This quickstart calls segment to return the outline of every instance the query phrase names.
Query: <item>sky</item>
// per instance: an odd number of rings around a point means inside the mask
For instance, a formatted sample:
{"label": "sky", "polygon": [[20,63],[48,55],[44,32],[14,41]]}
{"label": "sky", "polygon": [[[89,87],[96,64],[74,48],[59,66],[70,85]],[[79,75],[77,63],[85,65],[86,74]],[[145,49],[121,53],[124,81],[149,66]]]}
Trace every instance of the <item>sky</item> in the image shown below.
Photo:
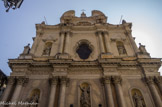
{"label": "sky", "polygon": [[[123,16],[123,19],[133,24],[132,29],[132,34],[136,39],[137,46],[140,42],[143,45],[145,45],[147,50],[153,58],[162,58],[162,11],[161,13],[162,7],[162,0],[38,0],[24,0],[23,4],[21,5],[20,9],[12,10],[12,9],[7,13],[5,12],[5,8],[2,1],[0,1],[0,68],[6,75],[10,75],[11,70],[8,65],[8,59],[12,59],[16,58],[21,54],[23,50],[25,45],[33,43],[32,37],[36,36],[35,24],[38,24],[45,20],[45,16],[48,25],[54,25],[60,23],[60,18],[65,11],[71,10],[75,10],[76,17],[81,15],[82,11],[80,10],[84,9],[87,16],[91,16],[91,10],[97,10],[102,11],[108,18],[108,23],[113,24],[119,24],[121,16]],[[162,73],[162,68],[158,71]]]}

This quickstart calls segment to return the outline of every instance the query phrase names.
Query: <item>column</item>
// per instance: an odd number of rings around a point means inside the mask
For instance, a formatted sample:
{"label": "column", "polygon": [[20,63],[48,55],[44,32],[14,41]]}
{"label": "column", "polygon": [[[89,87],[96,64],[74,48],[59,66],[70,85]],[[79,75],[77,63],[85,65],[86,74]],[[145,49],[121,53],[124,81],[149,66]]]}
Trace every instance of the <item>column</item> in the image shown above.
{"label": "column", "polygon": [[54,104],[56,91],[58,81],[58,77],[54,77],[50,80],[51,84],[50,96],[49,100],[50,98],[48,107],[54,107]]}
{"label": "column", "polygon": [[67,32],[66,37],[65,48],[64,52],[68,54],[69,54],[69,48],[70,36],[70,32]]}
{"label": "column", "polygon": [[149,76],[151,77],[146,77],[146,82],[148,85],[152,96],[155,104],[156,106],[157,107],[162,107],[162,102],[160,97],[154,84],[154,80],[153,82],[154,77],[153,77]]}
{"label": "column", "polygon": [[104,53],[105,52],[104,49],[103,41],[101,32],[96,32],[98,33],[99,41],[99,42],[101,53]]}
{"label": "column", "polygon": [[[19,98],[20,93],[23,85],[26,81],[27,79],[23,77],[18,77],[17,80],[17,84],[14,92],[12,97],[11,102],[17,102]],[[12,107],[12,106],[11,105],[11,107]]]}
{"label": "column", "polygon": [[8,99],[11,93],[13,86],[15,82],[15,77],[10,76],[8,79],[8,83],[6,88],[2,96],[2,97],[1,101],[5,101],[5,102],[11,99]]}
{"label": "column", "polygon": [[155,82],[156,82],[161,93],[162,95],[162,77],[160,76],[156,77],[155,78]]}
{"label": "column", "polygon": [[59,102],[58,106],[59,105],[58,107],[65,107],[65,98],[66,90],[66,86],[67,78],[65,76],[61,76],[63,77],[60,77],[60,85],[61,83],[60,90]]}
{"label": "column", "polygon": [[104,39],[106,50],[107,53],[110,53],[110,41],[108,39],[108,32],[104,32]]}
{"label": "column", "polygon": [[65,34],[64,36],[65,33],[63,32],[60,33],[60,38],[59,49],[59,53],[62,53],[63,51],[64,39]]}
{"label": "column", "polygon": [[118,105],[121,107],[126,107],[125,100],[124,101],[123,91],[121,86],[121,82],[122,80],[120,76],[115,76],[113,77],[112,77],[115,87],[116,94],[117,98]]}
{"label": "column", "polygon": [[113,98],[111,87],[111,77],[110,76],[108,77],[103,78],[104,80],[105,89],[106,99],[107,107],[114,107],[114,103]]}

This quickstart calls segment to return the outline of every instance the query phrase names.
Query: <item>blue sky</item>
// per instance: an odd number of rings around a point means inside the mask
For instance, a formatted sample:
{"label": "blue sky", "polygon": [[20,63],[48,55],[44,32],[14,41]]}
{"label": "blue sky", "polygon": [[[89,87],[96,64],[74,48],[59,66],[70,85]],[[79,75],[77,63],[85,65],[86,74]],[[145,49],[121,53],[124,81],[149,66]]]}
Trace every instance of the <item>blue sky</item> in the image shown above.
{"label": "blue sky", "polygon": [[[17,58],[22,51],[23,51],[23,47],[29,43],[31,44],[33,43],[32,38],[36,36],[35,24],[40,23],[44,20],[44,16],[45,16],[49,25],[54,25],[59,23],[61,15],[66,11],[71,10],[75,10],[76,16],[80,16],[82,8],[86,10],[85,13],[90,16],[92,10],[99,10],[103,12],[108,18],[108,23],[115,24],[119,24],[120,18],[122,14],[124,19],[128,22],[133,22],[132,33],[135,38],[136,36],[136,44],[141,43],[146,46],[147,51],[151,54],[152,57],[157,58],[162,58],[162,20],[162,0],[95,0],[38,0],[24,0],[24,1],[20,9],[14,10],[10,10],[7,14],[5,11],[2,0],[0,3],[0,36],[1,40],[0,45],[0,69],[8,75],[9,75],[11,71],[7,63],[9,59]],[[160,69],[161,73],[162,75],[162,69]]]}

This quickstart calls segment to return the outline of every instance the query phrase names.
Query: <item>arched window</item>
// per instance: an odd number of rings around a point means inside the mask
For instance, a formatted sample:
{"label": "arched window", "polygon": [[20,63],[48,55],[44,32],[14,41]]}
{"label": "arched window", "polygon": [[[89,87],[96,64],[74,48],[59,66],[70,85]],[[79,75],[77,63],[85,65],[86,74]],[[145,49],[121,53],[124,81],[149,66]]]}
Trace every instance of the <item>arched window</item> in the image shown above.
{"label": "arched window", "polygon": [[146,107],[144,99],[142,94],[139,89],[132,89],[131,92],[132,97],[134,105],[134,107]]}
{"label": "arched window", "polygon": [[81,43],[78,47],[76,51],[80,58],[83,59],[88,59],[90,55],[92,52],[92,51],[88,44],[83,42],[84,43]]}
{"label": "arched window", "polygon": [[45,42],[45,46],[43,51],[43,55],[45,55],[49,56],[51,51],[52,45],[52,43],[51,42],[47,42],[46,44]]}
{"label": "arched window", "polygon": [[127,54],[124,46],[123,42],[119,41],[117,42],[116,43],[117,47],[119,54],[119,55],[123,55]]}
{"label": "arched window", "polygon": [[90,85],[87,83],[83,83],[79,86],[80,88],[80,107],[91,107],[91,103],[90,94],[91,93],[90,90]]}

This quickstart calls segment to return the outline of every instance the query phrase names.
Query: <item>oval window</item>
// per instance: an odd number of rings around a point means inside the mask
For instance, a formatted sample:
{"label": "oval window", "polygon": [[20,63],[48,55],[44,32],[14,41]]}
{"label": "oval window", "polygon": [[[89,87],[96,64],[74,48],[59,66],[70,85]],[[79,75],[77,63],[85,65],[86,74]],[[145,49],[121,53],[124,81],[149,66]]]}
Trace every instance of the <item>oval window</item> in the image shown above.
{"label": "oval window", "polygon": [[81,59],[88,59],[88,58],[92,52],[92,51],[89,46],[88,44],[83,43],[82,45],[81,43],[76,51]]}

